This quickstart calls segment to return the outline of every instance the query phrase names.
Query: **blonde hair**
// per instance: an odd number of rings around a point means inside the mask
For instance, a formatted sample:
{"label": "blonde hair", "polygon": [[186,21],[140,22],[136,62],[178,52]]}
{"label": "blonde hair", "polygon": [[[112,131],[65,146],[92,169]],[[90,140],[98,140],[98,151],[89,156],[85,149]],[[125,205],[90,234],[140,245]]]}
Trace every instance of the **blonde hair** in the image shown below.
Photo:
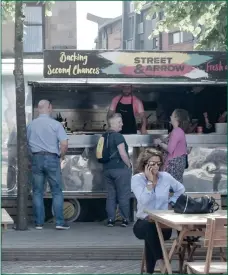
{"label": "blonde hair", "polygon": [[119,113],[115,113],[111,115],[108,117],[107,123],[108,121],[108,125],[110,128],[113,123],[117,118],[121,118],[122,120],[122,115]]}

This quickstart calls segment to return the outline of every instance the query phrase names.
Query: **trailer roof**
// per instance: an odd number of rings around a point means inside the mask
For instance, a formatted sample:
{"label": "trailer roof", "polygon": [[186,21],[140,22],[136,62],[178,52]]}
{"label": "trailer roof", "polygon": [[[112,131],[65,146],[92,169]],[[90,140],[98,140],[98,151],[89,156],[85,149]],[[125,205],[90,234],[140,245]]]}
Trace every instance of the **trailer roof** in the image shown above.
{"label": "trailer roof", "polygon": [[165,79],[147,78],[74,78],[51,78],[47,79],[43,79],[39,81],[29,81],[28,84],[33,86],[34,87],[60,86],[65,86],[65,85],[69,86],[84,85],[191,85],[227,85],[226,81],[222,82],[210,81],[205,80],[197,81],[183,81],[183,79],[171,79],[163,80]]}

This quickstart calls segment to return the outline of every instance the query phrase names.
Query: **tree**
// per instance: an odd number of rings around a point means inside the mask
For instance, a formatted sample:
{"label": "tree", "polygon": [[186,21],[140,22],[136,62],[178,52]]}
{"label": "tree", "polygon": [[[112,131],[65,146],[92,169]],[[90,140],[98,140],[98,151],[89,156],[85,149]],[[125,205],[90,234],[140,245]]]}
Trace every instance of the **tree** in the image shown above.
{"label": "tree", "polygon": [[[17,204],[17,215],[16,230],[27,230],[27,211],[28,189],[28,159],[27,148],[26,127],[25,104],[25,88],[24,83],[23,60],[23,45],[24,23],[24,15],[23,10],[26,2],[20,1],[2,1],[1,3],[3,20],[11,20],[15,21],[15,45],[14,49],[15,61],[14,73],[15,79],[16,105],[17,136]],[[46,15],[50,16],[51,14],[50,8],[54,1],[42,1],[45,5],[46,11]]]}
{"label": "tree", "polygon": [[17,138],[17,153],[18,159],[17,168],[17,179],[18,185],[17,192],[17,218],[16,229],[21,230],[27,230],[27,210],[28,190],[27,186],[28,182],[28,167],[27,148],[26,127],[25,104],[25,90],[24,83],[23,60],[23,23],[24,19],[23,10],[23,1],[15,1],[15,62],[14,73],[15,77],[16,97],[16,104]]}
{"label": "tree", "polygon": [[[163,19],[157,22],[156,27],[151,36],[155,36],[162,32],[168,32],[172,30],[178,30],[192,33],[197,43],[194,45],[195,49],[208,50],[227,50],[226,36],[227,28],[227,5],[226,1],[151,1],[147,19],[151,19],[154,13],[163,12],[164,16]],[[148,1],[136,1],[135,6],[138,13],[148,5]]]}

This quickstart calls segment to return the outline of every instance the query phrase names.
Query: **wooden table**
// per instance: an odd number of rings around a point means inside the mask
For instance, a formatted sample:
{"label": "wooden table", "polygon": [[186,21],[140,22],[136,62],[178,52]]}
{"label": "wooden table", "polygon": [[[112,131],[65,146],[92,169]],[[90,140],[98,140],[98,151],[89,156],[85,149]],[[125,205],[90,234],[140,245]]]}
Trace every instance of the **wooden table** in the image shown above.
{"label": "wooden table", "polygon": [[13,220],[4,208],[2,208],[2,216],[1,223],[5,230],[7,229],[8,224],[14,224],[14,221]]}
{"label": "wooden table", "polygon": [[[227,216],[227,210],[221,210],[214,212],[216,213],[204,214],[178,214],[171,210],[155,210],[151,211],[145,211],[156,224],[157,229],[160,241],[164,259],[165,264],[164,269],[160,271],[164,275],[167,269],[168,274],[172,274],[171,260],[176,250],[180,249],[184,239],[184,237],[189,236],[194,236],[199,237],[205,234],[203,231],[191,231],[197,229],[202,229],[206,228],[207,218],[217,217],[221,217],[226,218]],[[165,225],[173,229],[180,231],[178,237],[174,241],[170,250],[169,255],[165,246],[165,242],[162,233],[162,225]]]}

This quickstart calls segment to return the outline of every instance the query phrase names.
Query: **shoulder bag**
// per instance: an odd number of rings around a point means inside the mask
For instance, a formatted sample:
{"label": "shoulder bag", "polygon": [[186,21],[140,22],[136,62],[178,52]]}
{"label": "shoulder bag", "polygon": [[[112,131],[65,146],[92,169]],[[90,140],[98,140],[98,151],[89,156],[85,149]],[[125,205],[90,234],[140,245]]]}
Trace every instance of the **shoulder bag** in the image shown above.
{"label": "shoulder bag", "polygon": [[212,213],[218,210],[219,209],[219,205],[218,204],[213,197],[210,197],[206,195],[199,198],[192,198],[186,194],[182,194],[177,200],[174,206],[174,211],[175,213],[188,214],[201,214]]}

